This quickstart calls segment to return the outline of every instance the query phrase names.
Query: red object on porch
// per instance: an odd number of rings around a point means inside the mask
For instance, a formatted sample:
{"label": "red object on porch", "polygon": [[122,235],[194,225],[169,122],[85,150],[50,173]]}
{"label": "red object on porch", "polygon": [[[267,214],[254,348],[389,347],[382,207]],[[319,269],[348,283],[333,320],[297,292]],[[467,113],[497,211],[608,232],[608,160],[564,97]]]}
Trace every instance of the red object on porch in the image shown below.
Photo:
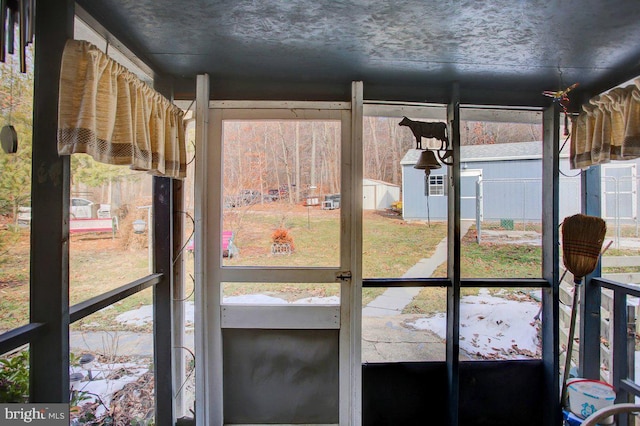
{"label": "red object on porch", "polygon": [[228,257],[229,255],[229,245],[233,238],[233,232],[231,231],[223,231],[222,234],[222,243],[223,257]]}
{"label": "red object on porch", "polygon": [[[222,231],[222,248],[224,257],[229,257],[229,248],[230,242],[232,245],[233,235],[233,231]],[[191,253],[193,253],[195,246],[194,240],[195,239],[191,238],[186,246],[186,250]]]}

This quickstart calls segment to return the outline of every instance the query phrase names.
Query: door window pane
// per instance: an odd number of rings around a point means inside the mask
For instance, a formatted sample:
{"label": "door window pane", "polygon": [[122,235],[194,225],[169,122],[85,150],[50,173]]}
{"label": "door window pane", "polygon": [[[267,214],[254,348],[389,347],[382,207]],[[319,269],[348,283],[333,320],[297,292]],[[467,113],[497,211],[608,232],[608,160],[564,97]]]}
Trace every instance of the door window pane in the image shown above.
{"label": "door window pane", "polygon": [[272,266],[337,267],[340,262],[340,177],[341,127],[339,121],[302,121],[298,120],[264,121],[237,121],[225,120],[223,124],[223,156],[224,160],[222,253],[224,266]]}
{"label": "door window pane", "polygon": [[223,304],[279,305],[289,304],[316,305],[331,305],[340,304],[340,283],[251,283],[244,282],[240,283],[222,283]]}

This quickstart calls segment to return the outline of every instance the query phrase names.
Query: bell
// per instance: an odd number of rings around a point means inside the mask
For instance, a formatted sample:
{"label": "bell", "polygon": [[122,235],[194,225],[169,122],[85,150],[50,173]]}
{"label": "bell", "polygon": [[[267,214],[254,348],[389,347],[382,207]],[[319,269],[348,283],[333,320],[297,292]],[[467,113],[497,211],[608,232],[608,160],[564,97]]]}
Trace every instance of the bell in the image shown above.
{"label": "bell", "polygon": [[425,170],[425,174],[430,175],[430,170],[437,169],[442,167],[436,158],[434,152],[429,150],[424,150],[421,154],[417,162],[414,167],[416,169],[421,169]]}

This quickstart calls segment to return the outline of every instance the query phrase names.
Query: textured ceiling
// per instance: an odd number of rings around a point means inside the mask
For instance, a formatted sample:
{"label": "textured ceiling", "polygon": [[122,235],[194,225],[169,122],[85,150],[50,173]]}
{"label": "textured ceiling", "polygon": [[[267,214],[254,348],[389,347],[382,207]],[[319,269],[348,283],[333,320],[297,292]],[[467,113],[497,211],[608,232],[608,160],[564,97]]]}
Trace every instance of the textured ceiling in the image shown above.
{"label": "textured ceiling", "polygon": [[579,102],[580,97],[593,95],[640,74],[640,2],[633,0],[531,0],[478,1],[474,0],[385,0],[381,1],[345,0],[180,0],[79,0],[78,4],[154,69],[173,78],[177,98],[194,98],[195,75],[206,72],[210,75],[212,97],[219,99],[261,99],[348,100],[351,80],[364,80],[365,99],[447,103],[454,82],[458,82],[461,102],[471,104],[547,106],[550,100],[540,94],[544,90],[555,90],[576,82],[581,83],[572,96]]}

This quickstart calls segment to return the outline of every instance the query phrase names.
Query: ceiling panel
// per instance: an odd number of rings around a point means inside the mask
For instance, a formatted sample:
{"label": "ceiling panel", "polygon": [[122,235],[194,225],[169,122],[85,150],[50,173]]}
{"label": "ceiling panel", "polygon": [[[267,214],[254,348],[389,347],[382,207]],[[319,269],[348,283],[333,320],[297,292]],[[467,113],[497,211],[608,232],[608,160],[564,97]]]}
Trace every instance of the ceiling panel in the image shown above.
{"label": "ceiling panel", "polygon": [[640,2],[627,0],[539,1],[390,0],[376,1],[354,0],[274,0],[270,1],[160,0],[82,0],[77,3],[152,67],[174,79],[178,97],[193,97],[196,74],[206,72],[211,76],[212,96],[221,99],[348,99],[351,80],[364,80],[365,97],[370,99],[424,102],[447,102],[453,81],[459,84],[462,103],[543,106],[551,101],[540,94],[544,90],[557,90],[576,82],[580,83],[573,96],[579,101],[581,94],[594,94],[640,74]]}

